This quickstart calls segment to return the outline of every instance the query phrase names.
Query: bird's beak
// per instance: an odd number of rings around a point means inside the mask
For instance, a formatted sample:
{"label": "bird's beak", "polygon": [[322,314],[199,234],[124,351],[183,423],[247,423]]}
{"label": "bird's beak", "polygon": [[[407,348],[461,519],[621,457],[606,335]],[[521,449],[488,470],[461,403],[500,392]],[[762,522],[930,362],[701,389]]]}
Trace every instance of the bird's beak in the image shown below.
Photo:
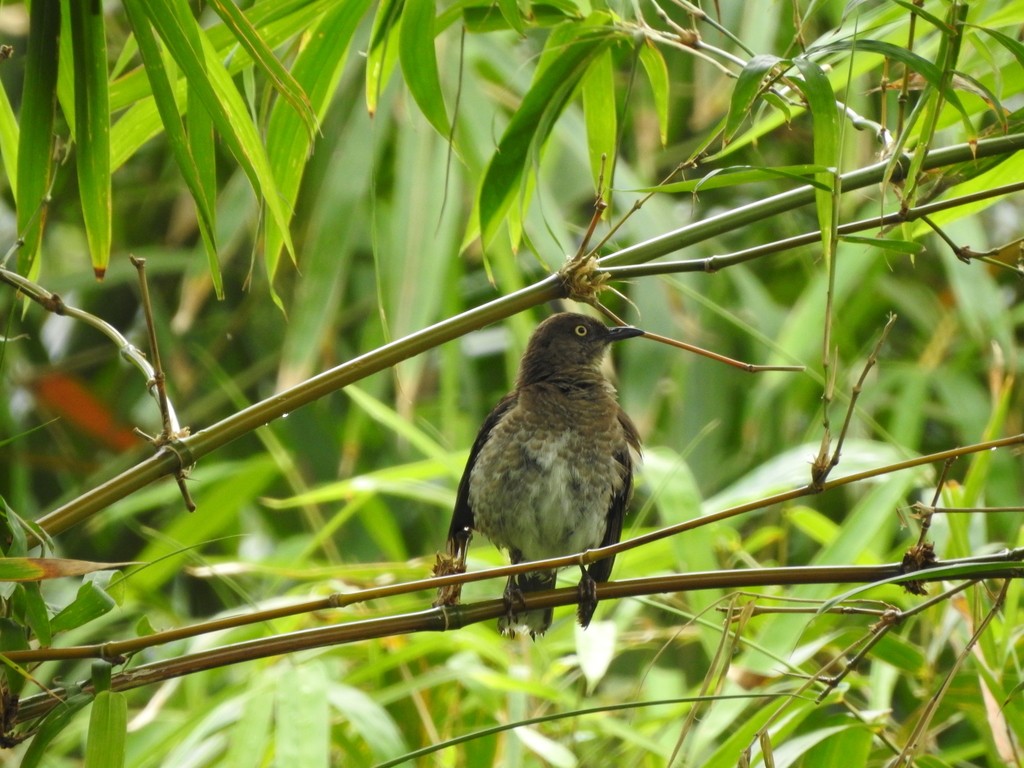
{"label": "bird's beak", "polygon": [[639,328],[628,326],[619,326],[610,328],[609,329],[608,341],[613,342],[644,335],[645,331]]}

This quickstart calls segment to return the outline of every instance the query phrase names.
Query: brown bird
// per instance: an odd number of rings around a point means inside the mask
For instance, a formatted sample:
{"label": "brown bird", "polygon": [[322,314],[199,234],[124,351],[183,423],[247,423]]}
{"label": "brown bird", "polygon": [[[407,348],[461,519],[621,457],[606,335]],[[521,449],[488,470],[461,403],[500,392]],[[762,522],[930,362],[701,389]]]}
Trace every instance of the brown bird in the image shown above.
{"label": "brown bird", "polygon": [[[632,449],[639,457],[640,441],[636,427],[617,402],[614,389],[600,369],[604,353],[610,343],[644,334],[634,327],[611,327],[581,314],[563,313],[548,318],[537,327],[522,359],[515,388],[494,407],[479,431],[460,482],[447,541],[448,564],[437,573],[463,572],[471,531],[480,531],[499,547],[508,550],[512,563],[562,556],[618,542],[632,490],[633,468]],[[551,625],[553,609],[517,610],[523,593],[554,588],[556,572],[552,570],[511,576],[504,594],[509,613],[498,622],[502,633],[514,635],[516,627],[525,627],[534,638]],[[586,628],[596,607],[595,583],[609,580],[614,558],[605,558],[584,569],[580,587],[579,622]],[[458,603],[459,588],[441,588],[435,606]]]}

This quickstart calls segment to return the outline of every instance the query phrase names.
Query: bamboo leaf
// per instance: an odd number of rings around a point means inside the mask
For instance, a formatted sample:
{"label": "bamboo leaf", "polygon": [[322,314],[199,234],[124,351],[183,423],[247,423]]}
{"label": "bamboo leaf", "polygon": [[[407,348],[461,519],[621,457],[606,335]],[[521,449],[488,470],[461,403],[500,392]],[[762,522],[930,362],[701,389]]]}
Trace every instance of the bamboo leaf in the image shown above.
{"label": "bamboo leaf", "polygon": [[605,184],[609,183],[614,177],[614,166],[617,146],[617,117],[615,97],[614,74],[610,50],[604,50],[596,57],[583,78],[582,87],[582,96],[587,134],[587,146],[595,189],[599,188],[601,174],[605,173]]}
{"label": "bamboo leaf", "polygon": [[101,570],[115,569],[132,564],[127,562],[117,563],[106,563],[60,558],[0,557],[0,581],[13,582],[31,582],[71,576],[79,576]]}
{"label": "bamboo leaf", "polygon": [[97,279],[103,279],[109,263],[111,244],[111,196],[110,123],[106,45],[102,3],[98,0],[75,0],[70,6],[74,68],[74,82],[76,161],[80,199],[93,270]]}
{"label": "bamboo leaf", "polygon": [[669,116],[669,82],[667,65],[660,51],[646,39],[640,45],[639,56],[651,87],[656,112],[658,116],[660,139],[663,146],[667,144],[668,138]]}
{"label": "bamboo leaf", "polygon": [[64,730],[76,714],[93,700],[91,696],[81,693],[76,693],[69,697],[47,715],[36,729],[31,743],[23,756],[21,763],[21,768],[34,768],[46,764],[42,762],[46,754],[47,748],[57,735]]}
{"label": "bamboo leaf", "polygon": [[[211,276],[218,297],[223,297],[223,283],[218,260],[216,236],[215,211],[206,186],[201,178],[179,110],[174,88],[168,76],[161,51],[148,19],[140,13],[137,4],[126,3],[125,10],[131,24],[152,92],[152,99],[136,105],[133,110],[155,105],[179,170],[191,194],[196,207],[198,224],[210,267]],[[113,146],[123,148],[134,143],[119,138]],[[116,168],[120,163],[112,160],[112,168]],[[120,123],[114,127],[115,135]]]}
{"label": "bamboo leaf", "polygon": [[400,26],[399,41],[399,58],[406,84],[415,101],[424,115],[438,133],[447,141],[452,133],[446,110],[438,72],[438,67],[434,43],[435,21],[434,0],[406,0]]}
{"label": "bamboo leaf", "polygon": [[837,192],[834,188],[837,179],[839,144],[839,123],[837,107],[829,80],[819,65],[802,56],[794,61],[803,79],[792,81],[801,89],[807,102],[813,125],[813,155],[815,164],[830,169],[815,175],[819,184],[826,185],[827,189],[816,187],[815,200],[819,226],[821,228],[823,252],[827,264],[831,258],[834,243],[833,234],[836,222],[836,212]]}
{"label": "bamboo leaf", "polygon": [[[325,114],[343,70],[352,36],[370,4],[370,0],[352,0],[338,6],[324,17],[313,29],[309,40],[297,57],[292,68],[294,78],[306,92],[318,121]],[[273,173],[278,182],[280,194],[284,203],[289,206],[294,205],[305,170],[311,144],[310,136],[303,130],[296,113],[278,102],[272,110],[267,131],[267,150]],[[283,242],[278,228],[268,227],[265,232],[265,255],[268,273],[272,281],[276,275]]]}
{"label": "bamboo leaf", "polygon": [[[214,126],[213,121],[205,105],[200,102],[194,89],[188,89],[186,98],[187,132],[187,140],[189,153],[196,171],[196,181],[201,190],[201,199],[210,203],[211,226],[215,226],[216,207],[212,204],[217,198],[217,158]],[[216,295],[220,298],[224,297],[223,279],[218,256],[215,245],[216,233],[215,229],[203,238],[206,248],[208,264]]]}
{"label": "bamboo leaf", "polygon": [[568,22],[552,32],[533,80],[519,107],[513,115],[487,168],[479,196],[479,213],[480,229],[485,245],[492,240],[517,193],[523,173],[532,151],[539,151],[557,118],[565,107],[576,87],[593,60],[610,44],[612,37],[600,28],[595,19],[608,19],[602,14],[595,14],[585,23]]}
{"label": "bamboo leaf", "polygon": [[383,0],[378,7],[372,26],[370,43],[366,56],[366,99],[368,112],[371,116],[376,115],[379,97],[389,78],[397,57],[397,46],[394,39],[398,33],[398,27],[400,23],[403,0]]}
{"label": "bamboo leaf", "polygon": [[857,38],[853,39],[831,42],[825,45],[809,48],[804,57],[817,56],[832,53],[874,53],[902,63],[925,79],[929,85],[942,92],[943,96],[961,115],[964,120],[969,123],[967,113],[957,94],[944,80],[942,69],[934,63],[900,46],[878,40]]}
{"label": "bamboo leaf", "polygon": [[748,116],[753,105],[762,92],[765,78],[784,60],[772,55],[759,55],[754,57],[746,64],[738,77],[732,93],[722,141],[726,144],[735,134],[742,123]]}
{"label": "bamboo leaf", "polygon": [[1017,40],[995,29],[973,25],[968,25],[985,33],[994,39],[1015,57],[1022,69],[1024,69],[1024,44]]}
{"label": "bamboo leaf", "polygon": [[18,200],[18,152],[19,132],[17,120],[7,95],[6,90],[0,82],[0,155],[14,198]]}
{"label": "bamboo leaf", "polygon": [[85,768],[122,768],[125,762],[126,752],[127,718],[127,701],[124,693],[105,690],[97,694],[92,706],[85,755]]}
{"label": "bamboo leaf", "polygon": [[197,97],[208,111],[217,131],[243,170],[269,212],[268,226],[279,228],[284,245],[290,254],[295,255],[288,228],[289,216],[281,200],[266,153],[243,100],[212,46],[181,0],[170,0],[166,3],[147,4],[139,0],[127,0],[128,4],[135,5],[139,13],[148,17],[184,74],[190,89],[195,89]]}
{"label": "bamboo leaf", "polygon": [[238,6],[230,0],[210,0],[210,3],[225,25],[234,35],[285,101],[290,104],[305,125],[311,139],[319,128],[317,118],[303,89],[283,66],[261,36]]}
{"label": "bamboo leaf", "polygon": [[104,590],[92,581],[85,581],[79,589],[74,600],[55,615],[51,622],[51,632],[55,634],[80,627],[112,610],[116,604],[112,597]]}
{"label": "bamboo leaf", "polygon": [[36,260],[46,219],[46,203],[53,171],[52,144],[59,54],[60,0],[36,0],[30,7],[30,34],[28,40],[22,103],[20,112],[17,178],[17,227],[24,244],[19,254],[18,267],[20,273],[31,277],[37,274],[40,266]]}
{"label": "bamboo leaf", "polygon": [[497,0],[497,4],[500,11],[501,15],[511,28],[521,35],[525,35],[526,26],[522,10],[519,5],[518,0]]}
{"label": "bamboo leaf", "polygon": [[827,167],[811,164],[798,165],[773,167],[733,166],[712,170],[702,178],[647,187],[635,188],[623,191],[646,193],[654,192],[663,193],[690,193],[736,186],[743,184],[776,181],[780,179],[787,179],[803,184],[808,184],[818,189],[830,190],[832,185],[819,183],[813,176],[820,173],[829,172]]}

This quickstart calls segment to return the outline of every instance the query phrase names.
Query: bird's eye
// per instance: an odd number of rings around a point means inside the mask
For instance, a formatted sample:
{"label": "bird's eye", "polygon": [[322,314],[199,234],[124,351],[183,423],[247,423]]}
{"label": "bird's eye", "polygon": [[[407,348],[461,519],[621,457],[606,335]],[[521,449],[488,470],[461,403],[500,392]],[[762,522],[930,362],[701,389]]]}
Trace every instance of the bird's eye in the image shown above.
{"label": "bird's eye", "polygon": [[580,325],[575,326],[574,330],[575,334],[579,337],[585,337],[588,333],[588,328],[584,325],[580,324]]}

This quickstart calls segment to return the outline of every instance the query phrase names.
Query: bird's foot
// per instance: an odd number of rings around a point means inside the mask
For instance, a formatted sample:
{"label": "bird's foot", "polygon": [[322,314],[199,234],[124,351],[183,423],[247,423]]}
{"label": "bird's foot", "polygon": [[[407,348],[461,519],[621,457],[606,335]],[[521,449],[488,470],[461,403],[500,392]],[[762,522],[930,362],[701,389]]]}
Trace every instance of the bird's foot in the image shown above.
{"label": "bird's foot", "polygon": [[592,619],[598,604],[597,593],[597,583],[585,569],[581,568],[582,576],[578,586],[578,601],[577,618],[580,625],[584,629],[588,627]]}
{"label": "bird's foot", "polygon": [[520,612],[525,609],[525,599],[522,591],[511,577],[508,581],[502,597],[506,611],[505,616],[501,617],[498,624],[500,632],[507,637],[514,638],[516,633],[515,628],[521,624]]}
{"label": "bird's foot", "polygon": [[[434,577],[441,577],[465,573],[466,569],[465,562],[449,554],[438,553],[433,570]],[[438,588],[436,597],[432,607],[446,606],[459,604],[462,584],[450,584]]]}

